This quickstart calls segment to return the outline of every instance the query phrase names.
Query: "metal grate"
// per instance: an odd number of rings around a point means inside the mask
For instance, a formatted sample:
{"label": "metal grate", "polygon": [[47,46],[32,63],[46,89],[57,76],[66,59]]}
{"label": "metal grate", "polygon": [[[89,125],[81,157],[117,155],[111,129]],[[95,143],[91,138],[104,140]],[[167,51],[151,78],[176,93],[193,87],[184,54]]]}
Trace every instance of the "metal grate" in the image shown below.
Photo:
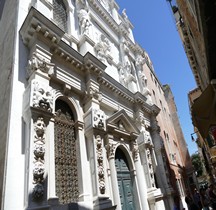
{"label": "metal grate", "polygon": [[69,106],[64,102],[60,100],[57,100],[55,110],[56,110],[55,117],[55,125],[54,129],[55,141],[54,140],[55,148],[55,164],[56,186],[56,195],[58,196],[60,204],[67,204],[79,201],[78,200],[79,195],[78,178],[77,158],[76,149],[76,140],[74,123],[73,118],[73,114],[71,111]]}
{"label": "metal grate", "polygon": [[54,20],[55,22],[59,27],[60,28],[64,31],[67,32],[67,15],[66,8],[62,0],[54,0],[53,3],[53,8]]}

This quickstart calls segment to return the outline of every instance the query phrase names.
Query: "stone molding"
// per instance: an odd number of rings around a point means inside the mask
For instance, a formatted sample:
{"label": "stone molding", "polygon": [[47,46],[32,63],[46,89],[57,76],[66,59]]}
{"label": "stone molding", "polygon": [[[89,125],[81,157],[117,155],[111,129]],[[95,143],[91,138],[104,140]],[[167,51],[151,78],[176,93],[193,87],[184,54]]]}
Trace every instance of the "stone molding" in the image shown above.
{"label": "stone molding", "polygon": [[34,153],[33,172],[33,182],[34,186],[32,194],[33,198],[33,199],[37,201],[42,199],[44,194],[44,184],[43,186],[44,179],[45,167],[44,163],[45,163],[44,159],[45,155],[45,136],[46,126],[43,117],[38,117],[34,125],[34,148],[33,155]]}

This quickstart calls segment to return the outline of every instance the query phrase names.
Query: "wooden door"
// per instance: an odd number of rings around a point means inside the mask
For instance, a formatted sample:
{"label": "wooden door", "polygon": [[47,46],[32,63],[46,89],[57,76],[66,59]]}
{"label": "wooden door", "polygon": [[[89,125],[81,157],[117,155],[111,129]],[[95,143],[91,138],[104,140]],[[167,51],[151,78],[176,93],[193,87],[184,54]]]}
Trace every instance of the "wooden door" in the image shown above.
{"label": "wooden door", "polygon": [[115,157],[115,162],[117,173],[117,177],[119,189],[120,197],[121,202],[122,210],[135,210],[134,200],[133,189],[133,184],[127,160],[122,150],[118,149],[117,149]]}

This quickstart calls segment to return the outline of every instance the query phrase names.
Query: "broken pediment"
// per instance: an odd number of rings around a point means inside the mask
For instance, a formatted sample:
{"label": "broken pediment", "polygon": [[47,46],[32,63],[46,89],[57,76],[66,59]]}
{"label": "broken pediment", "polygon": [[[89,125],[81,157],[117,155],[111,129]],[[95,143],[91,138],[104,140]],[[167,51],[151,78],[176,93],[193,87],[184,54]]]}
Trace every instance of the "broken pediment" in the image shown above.
{"label": "broken pediment", "polygon": [[133,139],[137,138],[140,132],[138,128],[135,125],[135,124],[127,114],[125,111],[126,110],[122,110],[120,111],[119,111],[114,114],[106,120],[107,127],[107,131],[110,132],[112,132],[112,134],[120,136],[124,138],[128,138]]}

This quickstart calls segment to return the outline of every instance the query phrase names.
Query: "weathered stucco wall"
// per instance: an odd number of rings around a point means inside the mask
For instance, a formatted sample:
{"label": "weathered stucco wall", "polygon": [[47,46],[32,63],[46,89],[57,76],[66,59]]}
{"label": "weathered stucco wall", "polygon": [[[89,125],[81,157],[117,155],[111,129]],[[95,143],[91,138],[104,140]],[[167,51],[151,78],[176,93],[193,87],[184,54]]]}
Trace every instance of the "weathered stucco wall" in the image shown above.
{"label": "weathered stucco wall", "polygon": [[0,180],[0,198],[2,198],[4,177],[3,174],[6,163],[5,161],[5,157],[7,149],[7,137],[9,120],[10,108],[9,103],[10,105],[11,87],[12,89],[11,83],[13,75],[13,63],[16,28],[16,20],[18,0],[17,1],[11,0],[6,0],[1,2],[2,12],[0,16],[0,29],[1,27],[0,34],[0,108],[1,106],[0,113],[0,169],[1,173]]}

